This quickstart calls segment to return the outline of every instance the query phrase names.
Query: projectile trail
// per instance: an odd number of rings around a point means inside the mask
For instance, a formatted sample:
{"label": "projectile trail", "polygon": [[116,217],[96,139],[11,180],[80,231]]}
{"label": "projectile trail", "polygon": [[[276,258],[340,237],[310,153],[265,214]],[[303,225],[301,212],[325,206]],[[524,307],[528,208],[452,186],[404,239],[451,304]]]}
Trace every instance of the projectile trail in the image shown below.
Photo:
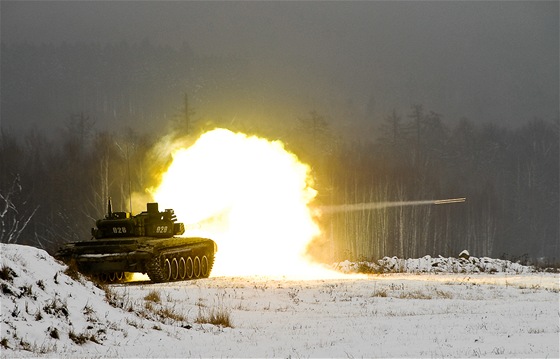
{"label": "projectile trail", "polygon": [[455,199],[451,199],[437,200],[432,203],[436,205],[445,204],[458,203],[462,203],[466,201],[466,198],[453,198]]}
{"label": "projectile trail", "polygon": [[340,212],[361,211],[379,209],[391,207],[411,206],[428,205],[436,205],[458,203],[462,203],[466,201],[466,198],[457,198],[437,200],[406,201],[384,202],[375,202],[351,204],[347,204],[326,206],[322,206],[317,209],[322,213],[333,213]]}

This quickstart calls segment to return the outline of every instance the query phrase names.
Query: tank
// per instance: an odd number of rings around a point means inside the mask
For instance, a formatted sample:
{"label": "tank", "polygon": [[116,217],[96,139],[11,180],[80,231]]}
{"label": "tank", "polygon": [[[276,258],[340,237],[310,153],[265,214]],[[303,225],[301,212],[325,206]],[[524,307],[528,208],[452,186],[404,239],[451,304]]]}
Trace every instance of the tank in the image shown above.
{"label": "tank", "polygon": [[113,212],[110,198],[108,204],[108,212],[105,218],[96,221],[96,227],[91,229],[92,237],[88,240],[67,243],[58,250],[54,257],[70,265],[76,265],[78,270],[84,274],[98,277],[104,282],[125,282],[132,278],[133,273],[146,273],[152,281],[157,283],[205,278],[209,276],[213,266],[217,245],[213,240],[206,238],[181,236],[185,230],[184,223],[178,223],[173,209],[159,211],[158,203],[147,203],[147,210],[134,216],[127,212]]}

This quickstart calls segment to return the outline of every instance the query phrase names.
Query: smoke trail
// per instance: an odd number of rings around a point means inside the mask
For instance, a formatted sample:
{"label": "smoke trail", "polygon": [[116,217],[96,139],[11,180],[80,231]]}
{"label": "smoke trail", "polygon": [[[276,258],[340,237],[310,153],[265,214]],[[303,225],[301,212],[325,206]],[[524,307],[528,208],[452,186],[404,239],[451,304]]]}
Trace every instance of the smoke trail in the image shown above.
{"label": "smoke trail", "polygon": [[411,206],[428,205],[436,205],[458,203],[466,202],[466,198],[451,198],[453,199],[431,200],[409,201],[379,202],[375,202],[351,204],[347,204],[326,206],[322,206],[316,209],[321,213],[331,213],[344,212],[361,211],[379,209],[393,207]]}

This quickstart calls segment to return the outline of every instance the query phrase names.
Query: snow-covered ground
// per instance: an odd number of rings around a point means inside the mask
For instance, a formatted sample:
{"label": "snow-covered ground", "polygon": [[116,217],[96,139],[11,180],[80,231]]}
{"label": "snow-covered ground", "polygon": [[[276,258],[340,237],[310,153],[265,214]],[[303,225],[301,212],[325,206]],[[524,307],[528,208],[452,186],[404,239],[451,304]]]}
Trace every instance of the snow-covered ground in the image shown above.
{"label": "snow-covered ground", "polygon": [[[75,280],[65,274],[66,267],[41,250],[25,246],[1,244],[0,282],[1,286],[1,357],[32,357],[43,356],[100,358],[105,357],[430,357],[559,357],[559,274],[533,272],[527,267],[486,259],[482,272],[469,265],[482,259],[472,259],[468,262],[443,258],[424,258],[408,260],[386,259],[387,267],[392,263],[405,273],[380,274],[342,279],[296,281],[258,277],[217,277],[201,280],[161,284],[145,282],[108,286],[106,292],[87,280]],[[350,272],[363,265],[344,262],[338,267]],[[453,264],[445,272],[439,269],[448,267],[433,262]],[[214,316],[221,325],[209,323]]]}

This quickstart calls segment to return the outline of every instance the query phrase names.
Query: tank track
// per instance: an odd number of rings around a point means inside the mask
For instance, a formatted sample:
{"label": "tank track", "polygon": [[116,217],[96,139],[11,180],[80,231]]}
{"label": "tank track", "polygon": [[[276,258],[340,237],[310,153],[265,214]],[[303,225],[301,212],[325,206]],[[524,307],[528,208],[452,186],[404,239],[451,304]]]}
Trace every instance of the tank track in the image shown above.
{"label": "tank track", "polygon": [[212,269],[214,261],[214,255],[207,253],[193,254],[184,256],[179,253],[155,256],[147,265],[147,273],[151,280],[155,283],[178,281],[208,278]]}

